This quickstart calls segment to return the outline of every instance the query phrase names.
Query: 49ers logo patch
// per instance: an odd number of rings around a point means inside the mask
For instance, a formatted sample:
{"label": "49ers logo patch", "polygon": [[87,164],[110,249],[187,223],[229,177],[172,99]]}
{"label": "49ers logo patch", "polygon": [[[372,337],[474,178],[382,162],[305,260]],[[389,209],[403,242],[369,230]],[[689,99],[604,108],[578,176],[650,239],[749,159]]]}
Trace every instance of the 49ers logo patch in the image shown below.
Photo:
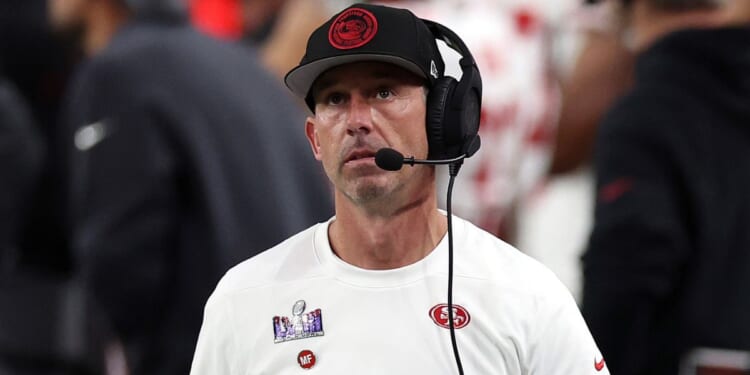
{"label": "49ers logo patch", "polygon": [[338,16],[333,22],[329,30],[329,43],[336,48],[345,50],[360,47],[371,41],[377,32],[378,28],[378,24],[376,19],[372,13],[364,9],[358,8],[351,8]]}
{"label": "49ers logo patch", "polygon": [[[449,312],[447,304],[438,304],[430,309],[429,314],[436,325],[449,329]],[[463,307],[459,305],[453,304],[453,314],[454,328],[459,329],[468,325],[471,319],[471,318],[467,310]]]}

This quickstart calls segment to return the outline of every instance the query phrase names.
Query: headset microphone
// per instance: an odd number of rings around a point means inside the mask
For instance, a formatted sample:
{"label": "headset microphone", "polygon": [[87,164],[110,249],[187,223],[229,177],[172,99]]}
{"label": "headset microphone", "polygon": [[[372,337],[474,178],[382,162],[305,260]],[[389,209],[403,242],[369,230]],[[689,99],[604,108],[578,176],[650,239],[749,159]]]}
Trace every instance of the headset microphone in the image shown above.
{"label": "headset microphone", "polygon": [[400,152],[390,148],[381,148],[375,155],[375,164],[382,169],[390,171],[396,171],[401,169],[404,164],[412,166],[416,164],[439,165],[454,164],[466,158],[465,153],[455,158],[449,159],[440,159],[436,160],[426,159],[416,159],[412,156],[407,158],[403,156]]}

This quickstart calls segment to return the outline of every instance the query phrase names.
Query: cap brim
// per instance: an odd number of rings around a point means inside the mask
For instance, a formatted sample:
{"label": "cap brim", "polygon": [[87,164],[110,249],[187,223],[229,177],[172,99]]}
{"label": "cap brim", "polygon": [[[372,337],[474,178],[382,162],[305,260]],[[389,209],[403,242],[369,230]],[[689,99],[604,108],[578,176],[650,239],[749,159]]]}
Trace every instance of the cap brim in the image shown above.
{"label": "cap brim", "polygon": [[285,83],[292,92],[299,97],[305,99],[314,81],[324,72],[334,67],[349,63],[367,61],[390,63],[403,68],[423,78],[427,79],[424,73],[418,65],[408,60],[398,56],[378,54],[353,54],[347,55],[330,57],[314,61],[291,70],[285,77]]}

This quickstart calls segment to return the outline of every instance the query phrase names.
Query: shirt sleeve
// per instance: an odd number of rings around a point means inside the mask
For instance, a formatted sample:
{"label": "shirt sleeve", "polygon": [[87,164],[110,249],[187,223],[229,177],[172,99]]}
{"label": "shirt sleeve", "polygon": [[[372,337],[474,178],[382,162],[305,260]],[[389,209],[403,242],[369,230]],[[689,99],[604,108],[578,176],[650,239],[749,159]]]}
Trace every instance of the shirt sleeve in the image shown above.
{"label": "shirt sleeve", "polygon": [[529,349],[528,374],[537,375],[560,375],[581,374],[608,375],[609,371],[603,358],[572,296],[562,284],[555,279],[549,294],[540,298],[539,304]]}
{"label": "shirt sleeve", "polygon": [[233,374],[231,363],[234,347],[231,325],[232,320],[229,315],[229,311],[225,297],[223,297],[215,293],[209,299],[205,308],[203,322],[194,354],[190,375],[205,375],[224,374],[229,375]]}

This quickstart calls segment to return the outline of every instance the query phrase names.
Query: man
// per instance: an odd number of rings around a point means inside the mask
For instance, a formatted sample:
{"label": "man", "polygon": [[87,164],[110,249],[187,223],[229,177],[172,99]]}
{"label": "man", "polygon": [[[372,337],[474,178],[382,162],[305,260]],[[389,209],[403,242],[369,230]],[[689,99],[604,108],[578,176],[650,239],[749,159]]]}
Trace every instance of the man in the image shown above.
{"label": "man", "polygon": [[[467,374],[604,374],[609,373],[569,292],[548,270],[503,242],[462,219],[454,218],[455,264],[453,311],[445,304],[448,262],[447,216],[436,205],[435,168],[431,166],[406,167],[396,172],[383,171],[375,164],[373,155],[381,148],[392,148],[423,159],[430,153],[426,122],[432,93],[442,89],[444,66],[433,33],[424,22],[406,10],[358,3],[334,16],[311,35],[303,61],[285,77],[291,90],[310,105],[315,114],[306,120],[305,131],[313,152],[334,185],[336,216],[233,268],[224,276],[206,305],[204,320],[193,363],[192,374],[277,374],[313,368],[324,374],[411,374],[454,373],[458,365],[451,348],[449,326],[455,326],[456,346]],[[303,319],[301,334],[288,322],[298,317]],[[476,118],[479,108],[475,108],[464,115]]]}
{"label": "man", "polygon": [[258,63],[256,55],[244,47],[217,41],[195,32],[188,24],[180,1],[142,0],[50,0],[51,20],[58,30],[77,35],[88,60],[77,74],[67,101],[66,114],[65,155],[69,163],[70,228],[78,273],[122,345],[131,374],[187,374],[200,326],[202,306],[216,282],[231,265],[330,215],[330,194],[322,176],[306,166],[315,162],[301,150],[306,140],[291,131],[296,121],[303,119],[292,99]]}
{"label": "man", "polygon": [[716,27],[725,22],[722,0],[634,0],[629,2],[632,34],[631,44],[637,54],[635,85],[606,116],[599,130],[595,155],[598,194],[594,227],[584,262],[585,275],[583,313],[612,370],[617,375],[677,375],[680,364],[690,363],[693,349],[706,348],[750,351],[750,300],[747,293],[750,288],[750,160],[750,27]]}

